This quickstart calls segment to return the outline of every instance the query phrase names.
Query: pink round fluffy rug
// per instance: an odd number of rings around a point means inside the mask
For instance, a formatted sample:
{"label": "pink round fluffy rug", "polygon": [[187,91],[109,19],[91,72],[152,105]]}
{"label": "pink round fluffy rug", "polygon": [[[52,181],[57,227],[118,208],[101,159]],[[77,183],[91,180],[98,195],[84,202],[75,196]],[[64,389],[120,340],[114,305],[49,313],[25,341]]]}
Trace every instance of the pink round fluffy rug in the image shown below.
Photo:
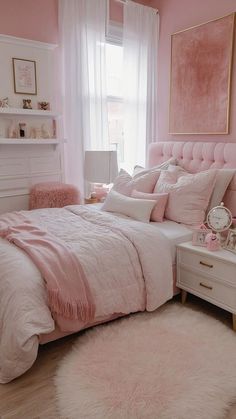
{"label": "pink round fluffy rug", "polygon": [[223,324],[211,317],[175,303],[167,305],[153,313],[144,313],[133,315],[103,326],[97,326],[80,337],[72,350],[64,359],[55,377],[59,413],[59,417],[76,419],[223,419],[226,415],[227,410],[236,397],[236,334]]}

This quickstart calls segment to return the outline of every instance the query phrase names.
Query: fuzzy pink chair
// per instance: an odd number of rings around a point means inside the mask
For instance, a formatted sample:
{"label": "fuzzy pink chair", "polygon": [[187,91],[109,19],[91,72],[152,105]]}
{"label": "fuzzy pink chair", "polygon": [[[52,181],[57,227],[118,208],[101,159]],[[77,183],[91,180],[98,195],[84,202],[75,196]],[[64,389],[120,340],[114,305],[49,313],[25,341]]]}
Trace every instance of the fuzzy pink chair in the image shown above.
{"label": "fuzzy pink chair", "polygon": [[49,208],[56,207],[63,207],[69,205],[80,204],[81,200],[79,191],[74,185],[57,182],[45,182],[36,184],[31,188],[30,192],[30,196],[29,209]]}

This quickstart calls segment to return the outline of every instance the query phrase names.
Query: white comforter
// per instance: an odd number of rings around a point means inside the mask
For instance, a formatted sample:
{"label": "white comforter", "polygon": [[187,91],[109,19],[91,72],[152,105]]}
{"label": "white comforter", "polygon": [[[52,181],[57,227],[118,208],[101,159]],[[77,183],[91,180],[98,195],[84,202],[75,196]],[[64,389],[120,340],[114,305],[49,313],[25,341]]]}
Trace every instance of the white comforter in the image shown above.
{"label": "white comforter", "polygon": [[[61,209],[47,209],[28,212],[21,212],[28,218],[72,246],[78,256],[87,277],[96,306],[95,321],[114,314],[134,312],[144,310],[152,311],[169,299],[173,296],[171,252],[168,240],[154,228],[150,225],[123,218],[97,210],[91,206],[71,206]],[[33,363],[36,359],[39,341],[39,335],[50,333],[55,329],[55,324],[47,304],[47,297],[43,279],[37,268],[25,253],[14,245],[0,238],[0,382],[5,383],[24,373]],[[71,333],[87,326],[74,320],[71,324]]]}

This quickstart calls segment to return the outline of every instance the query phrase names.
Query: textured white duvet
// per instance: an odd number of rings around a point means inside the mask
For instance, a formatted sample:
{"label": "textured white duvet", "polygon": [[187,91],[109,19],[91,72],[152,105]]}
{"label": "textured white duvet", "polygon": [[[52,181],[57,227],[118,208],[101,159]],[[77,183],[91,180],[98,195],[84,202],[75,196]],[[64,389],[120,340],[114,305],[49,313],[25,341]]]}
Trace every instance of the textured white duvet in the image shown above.
{"label": "textured white duvet", "polygon": [[[77,254],[87,277],[96,306],[95,320],[121,313],[124,314],[144,310],[152,311],[172,297],[173,293],[171,252],[168,240],[151,225],[116,216],[111,214],[96,210],[90,206],[72,206],[62,209],[48,209],[23,212],[23,214],[72,246]],[[5,383],[24,373],[33,363],[36,359],[39,341],[39,335],[50,333],[55,329],[55,324],[47,304],[47,297],[43,279],[39,271],[24,252],[6,240],[0,239],[0,382]],[[78,321],[73,321],[70,325],[71,332],[80,330],[86,326]]]}

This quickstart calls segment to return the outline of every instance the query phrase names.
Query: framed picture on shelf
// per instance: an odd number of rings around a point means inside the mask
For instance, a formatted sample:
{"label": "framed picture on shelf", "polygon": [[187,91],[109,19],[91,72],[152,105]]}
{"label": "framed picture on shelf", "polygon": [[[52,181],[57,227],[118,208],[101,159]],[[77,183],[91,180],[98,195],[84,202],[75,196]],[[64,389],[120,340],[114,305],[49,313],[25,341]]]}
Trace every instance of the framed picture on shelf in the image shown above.
{"label": "framed picture on shelf", "polygon": [[193,245],[206,247],[206,243],[205,241],[207,234],[211,233],[212,231],[209,229],[198,229],[193,232],[192,243]]}
{"label": "framed picture on shelf", "polygon": [[12,58],[13,66],[14,89],[14,93],[21,94],[36,95],[37,93],[36,69],[36,63],[35,61],[17,58]]}
{"label": "framed picture on shelf", "polygon": [[225,249],[230,251],[236,253],[236,229],[229,229],[226,241],[225,242],[224,247]]}

